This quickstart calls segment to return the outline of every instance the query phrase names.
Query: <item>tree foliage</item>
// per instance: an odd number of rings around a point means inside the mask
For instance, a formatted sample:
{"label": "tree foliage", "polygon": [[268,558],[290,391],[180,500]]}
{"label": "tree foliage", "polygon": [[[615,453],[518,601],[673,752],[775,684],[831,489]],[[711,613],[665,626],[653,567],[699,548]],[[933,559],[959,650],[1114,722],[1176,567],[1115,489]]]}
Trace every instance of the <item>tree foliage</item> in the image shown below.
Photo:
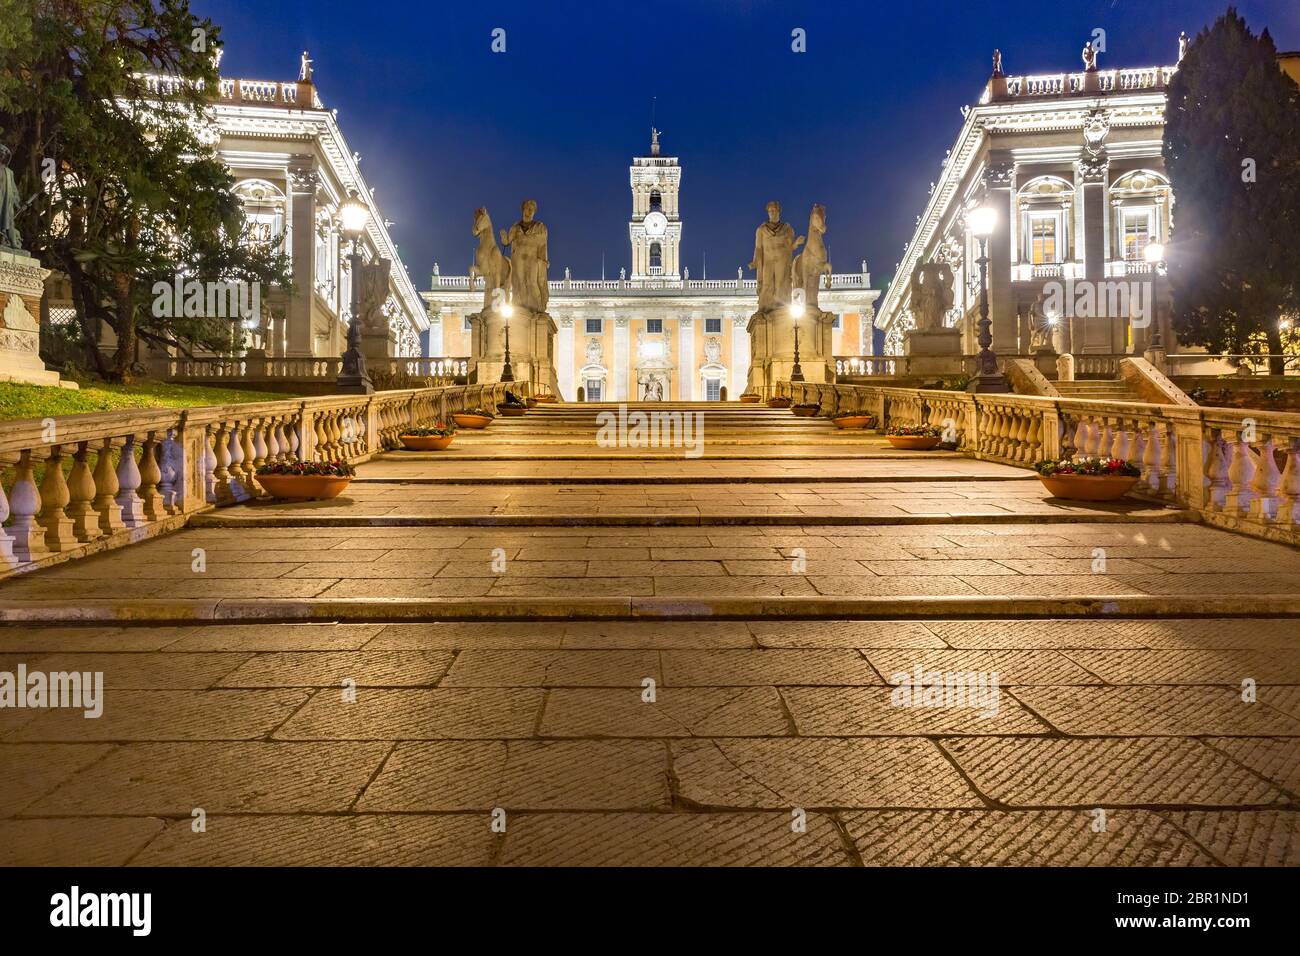
{"label": "tree foliage", "polygon": [[[187,0],[0,0],[0,140],[12,147],[20,194],[34,197],[19,223],[26,247],[46,265],[67,276],[90,365],[106,377],[126,381],[132,376],[140,343],[181,349],[229,349],[239,332],[229,319],[155,315],[154,283],[172,283],[178,274],[190,279],[289,285],[287,261],[274,241],[268,249],[249,242],[249,230],[229,172],[215,151],[217,137],[205,113],[217,84],[218,27],[190,12]],[[115,331],[119,347],[110,365],[97,346],[101,323]]]}
{"label": "tree foliage", "polygon": [[[1175,325],[1182,341],[1219,352],[1278,355],[1297,344],[1279,325],[1300,309],[1300,172],[1300,89],[1279,67],[1276,48],[1267,30],[1257,37],[1232,7],[1193,40],[1169,87],[1164,134],[1164,158],[1176,202],[1169,265]],[[1272,371],[1282,372],[1277,359]]]}

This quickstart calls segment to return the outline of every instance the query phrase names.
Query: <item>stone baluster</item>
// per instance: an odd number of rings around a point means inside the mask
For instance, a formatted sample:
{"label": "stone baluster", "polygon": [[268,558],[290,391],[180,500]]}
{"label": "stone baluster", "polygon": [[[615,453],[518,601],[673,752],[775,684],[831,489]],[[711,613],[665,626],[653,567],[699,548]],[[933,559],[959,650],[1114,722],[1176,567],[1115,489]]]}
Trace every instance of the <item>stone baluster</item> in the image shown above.
{"label": "stone baluster", "polygon": [[295,423],[291,421],[286,423],[285,428],[287,443],[287,458],[292,461],[302,459],[302,441],[299,430],[302,425],[301,420]]}
{"label": "stone baluster", "polygon": [[1282,474],[1276,465],[1275,454],[1276,438],[1271,433],[1259,446],[1259,460],[1251,486],[1254,497],[1249,505],[1250,514],[1259,520],[1270,523],[1276,520],[1281,502],[1280,493]]}
{"label": "stone baluster", "polygon": [[284,429],[283,420],[277,416],[267,424],[267,461],[271,463],[279,463],[285,460]]}
{"label": "stone baluster", "polygon": [[167,429],[158,448],[158,461],[160,472],[158,491],[161,497],[163,510],[168,514],[176,514],[181,512],[179,481],[181,477],[180,471],[183,466],[183,452],[180,443],[175,439],[175,429]]}
{"label": "stone baluster", "polygon": [[1227,444],[1220,429],[1212,429],[1208,438],[1209,445],[1205,468],[1206,484],[1206,500],[1212,510],[1224,510],[1231,485],[1230,481]]}
{"label": "stone baluster", "polygon": [[166,510],[162,495],[158,487],[163,475],[158,460],[160,449],[156,431],[149,431],[143,446],[139,465],[140,481],[138,495],[142,503],[142,512],[146,521],[156,521],[166,517]]}
{"label": "stone baluster", "polygon": [[1161,479],[1160,494],[1164,497],[1173,497],[1177,494],[1179,461],[1178,457],[1178,431],[1173,425],[1162,431],[1161,440],[1162,444],[1160,466]]}
{"label": "stone baluster", "polygon": [[44,557],[49,553],[46,546],[44,530],[37,521],[42,507],[41,495],[33,479],[33,467],[30,450],[24,450],[15,468],[15,481],[10,494],[10,506],[12,521],[9,531],[13,539],[15,557],[22,563],[32,562]]}
{"label": "stone baluster", "polygon": [[1250,444],[1245,439],[1244,430],[1238,432],[1236,440],[1230,448],[1231,462],[1228,470],[1229,490],[1225,503],[1225,510],[1243,516],[1248,514],[1255,495],[1252,486],[1256,471],[1256,467]]}
{"label": "stone baluster", "polygon": [[94,477],[88,465],[89,442],[81,442],[73,458],[73,465],[68,477],[69,503],[65,511],[72,523],[72,532],[77,541],[85,543],[95,540],[102,535],[99,516],[94,507],[96,489]]}
{"label": "stone baluster", "polygon": [[[0,484],[0,570],[11,570],[18,564],[14,552],[14,542],[12,537],[3,526],[10,516],[9,500],[1,481]],[[0,472],[4,470],[5,464],[4,459],[0,457]]]}
{"label": "stone baluster", "polygon": [[1151,493],[1160,494],[1162,490],[1162,465],[1165,440],[1158,420],[1148,423],[1142,449],[1140,464],[1143,475],[1142,482]]}
{"label": "stone baluster", "polygon": [[1300,437],[1286,440],[1285,452],[1286,460],[1279,488],[1280,496],[1280,505],[1276,519],[1281,523],[1294,527],[1300,523]]}
{"label": "stone baluster", "polygon": [[252,447],[255,470],[265,465],[268,461],[269,449],[267,439],[267,435],[271,427],[270,421],[265,418],[257,420],[253,427],[253,442]]}
{"label": "stone baluster", "polygon": [[118,492],[116,501],[122,510],[122,520],[130,528],[142,527],[146,522],[144,503],[138,492],[142,482],[142,475],[135,457],[136,439],[134,434],[126,436],[126,440],[121,452],[117,472]]}
{"label": "stone baluster", "polygon": [[95,491],[94,508],[98,515],[100,528],[103,535],[111,535],[124,529],[126,525],[123,519],[122,510],[116,499],[119,491],[119,484],[116,471],[112,462],[113,442],[111,438],[105,438],[101,447],[98,451],[94,473]]}
{"label": "stone baluster", "polygon": [[42,507],[39,523],[44,530],[45,546],[51,552],[65,551],[80,544],[73,531],[73,523],[65,511],[71,500],[70,491],[63,472],[63,445],[55,444],[50,447],[45,467],[44,475],[39,489]]}
{"label": "stone baluster", "polygon": [[231,491],[237,500],[243,500],[250,496],[248,475],[244,466],[245,456],[243,444],[243,436],[244,424],[239,422],[231,422],[230,427],[228,446],[230,463],[228,467]]}
{"label": "stone baluster", "polygon": [[211,446],[206,457],[210,459],[210,489],[207,500],[215,504],[234,500],[233,492],[230,486],[228,438],[227,427],[223,421],[207,427],[207,433],[211,438]]}

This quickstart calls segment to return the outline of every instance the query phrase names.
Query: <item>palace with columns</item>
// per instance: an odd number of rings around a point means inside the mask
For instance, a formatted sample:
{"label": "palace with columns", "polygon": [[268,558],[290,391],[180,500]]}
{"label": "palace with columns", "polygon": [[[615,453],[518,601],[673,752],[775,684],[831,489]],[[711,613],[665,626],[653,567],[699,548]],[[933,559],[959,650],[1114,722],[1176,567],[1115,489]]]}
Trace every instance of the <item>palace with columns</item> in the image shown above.
{"label": "palace with columns", "polygon": [[[995,351],[1000,355],[1031,354],[1040,343],[1079,357],[1095,356],[1099,373],[1113,356],[1143,352],[1159,333],[1164,344],[1175,344],[1168,323],[1169,292],[1158,257],[1147,252],[1168,242],[1175,206],[1161,156],[1166,88],[1177,66],[1106,70],[1093,67],[1080,72],[1033,76],[1009,76],[1001,70],[1001,54],[995,54],[995,69],[976,105],[963,108],[964,124],[946,158],[877,317],[890,356],[904,354],[905,333],[915,326],[910,278],[923,263],[946,263],[954,276],[953,303],[943,323],[961,330],[963,355],[974,355],[980,286],[977,242],[965,221],[968,210],[987,205],[996,211],[996,225],[988,241],[989,305]],[[1044,311],[1045,286],[1070,281],[1148,281],[1154,310],[1150,322],[1131,323],[1129,314],[1082,317]]]}
{"label": "palace with columns", "polygon": [[[655,130],[648,155],[634,157],[628,171],[633,208],[629,224],[632,271],[612,280],[573,279],[566,268],[563,277],[550,279],[549,312],[557,327],[552,355],[560,394],[567,401],[633,401],[659,394],[666,400],[733,400],[745,391],[750,365],[749,321],[757,307],[757,282],[740,274],[730,279],[693,279],[679,266],[683,224],[679,200],[683,170],[678,158],[662,155]],[[482,279],[473,284],[467,276],[442,275],[435,264],[430,291],[422,293],[431,313],[426,354],[473,358],[471,319],[483,304]],[[834,314],[829,355],[870,350],[872,317],[879,292],[872,289],[865,262],[860,272],[830,275],[820,297],[820,308]],[[811,380],[831,380],[834,369],[814,370],[805,365]],[[789,209],[786,216],[798,226],[800,215]]]}
{"label": "palace with columns", "polygon": [[[312,63],[304,54],[296,83],[225,78],[210,109],[208,134],[236,181],[235,190],[253,227],[252,241],[280,244],[290,257],[296,294],[288,297],[280,289],[262,293],[262,323],[245,329],[250,354],[279,360],[282,377],[311,377],[303,370],[314,364],[323,379],[333,374],[321,360],[337,360],[345,349],[351,290],[348,259],[350,247],[341,234],[339,208],[351,189],[370,207],[369,223],[359,242],[363,260],[387,259],[392,262],[387,300],[382,308],[389,321],[389,357],[419,357],[422,336],[428,329],[428,314],[390,235],[387,223],[359,166],[360,156],[350,149],[339,127],[337,111],[323,105],[314,80]],[[48,287],[51,322],[72,321],[71,295],[56,275]],[[152,78],[160,95],[166,95],[168,79]],[[177,377],[181,363],[172,360],[168,377]],[[111,331],[105,329],[104,348],[114,347]],[[202,362],[196,378],[205,377]]]}

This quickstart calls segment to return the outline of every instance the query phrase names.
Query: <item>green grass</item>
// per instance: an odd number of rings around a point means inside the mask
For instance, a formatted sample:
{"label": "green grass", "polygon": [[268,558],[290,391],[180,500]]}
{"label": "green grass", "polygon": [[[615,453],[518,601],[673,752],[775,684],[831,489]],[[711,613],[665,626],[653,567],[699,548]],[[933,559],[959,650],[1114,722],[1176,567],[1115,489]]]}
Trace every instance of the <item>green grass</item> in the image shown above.
{"label": "green grass", "polygon": [[0,421],[53,417],[82,413],[137,408],[185,408],[198,406],[271,401],[290,399],[294,395],[239,389],[166,384],[157,382],[146,382],[130,385],[114,385],[99,383],[83,383],[80,390],[75,390],[0,382]]}

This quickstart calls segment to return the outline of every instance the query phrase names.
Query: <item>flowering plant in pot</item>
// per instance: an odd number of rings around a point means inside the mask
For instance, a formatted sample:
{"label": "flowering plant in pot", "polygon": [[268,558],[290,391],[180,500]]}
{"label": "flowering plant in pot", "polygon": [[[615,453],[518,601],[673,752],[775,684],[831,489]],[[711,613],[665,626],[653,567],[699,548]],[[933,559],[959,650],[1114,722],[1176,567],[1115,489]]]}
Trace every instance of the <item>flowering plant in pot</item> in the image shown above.
{"label": "flowering plant in pot", "polygon": [[462,428],[477,429],[486,428],[496,416],[490,411],[480,407],[475,407],[464,411],[453,413],[453,419],[456,425]]}
{"label": "flowering plant in pot", "polygon": [[262,466],[257,470],[257,479],[268,494],[279,499],[332,499],[341,494],[355,475],[355,470],[348,462],[341,461],[313,462],[298,461],[269,463]]}
{"label": "flowering plant in pot", "polygon": [[1061,498],[1092,501],[1114,501],[1126,495],[1139,480],[1141,473],[1137,465],[1125,459],[1083,456],[1041,461],[1034,466],[1042,483],[1052,496]]}
{"label": "flowering plant in pot", "polygon": [[416,427],[405,429],[399,437],[406,450],[417,451],[445,450],[451,444],[457,429],[454,425],[450,426],[437,425],[430,427]]}
{"label": "flowering plant in pot", "polygon": [[810,403],[795,403],[791,407],[792,413],[799,417],[813,417],[817,415],[821,408],[820,402]]}
{"label": "flowering plant in pot", "polygon": [[769,408],[789,408],[793,403],[792,397],[787,396],[774,396],[768,399],[766,403]]}
{"label": "flowering plant in pot", "polygon": [[762,400],[761,395],[756,392],[745,392],[739,396],[739,402],[743,404],[759,404]]}
{"label": "flowering plant in pot", "polygon": [[837,412],[832,416],[832,420],[837,427],[844,429],[853,429],[874,428],[877,424],[875,417],[866,411],[859,410],[855,411],[843,410]]}
{"label": "flowering plant in pot", "polygon": [[931,425],[905,425],[898,424],[889,426],[886,432],[887,439],[893,447],[906,450],[931,450],[939,444],[942,438],[942,432],[938,427]]}

